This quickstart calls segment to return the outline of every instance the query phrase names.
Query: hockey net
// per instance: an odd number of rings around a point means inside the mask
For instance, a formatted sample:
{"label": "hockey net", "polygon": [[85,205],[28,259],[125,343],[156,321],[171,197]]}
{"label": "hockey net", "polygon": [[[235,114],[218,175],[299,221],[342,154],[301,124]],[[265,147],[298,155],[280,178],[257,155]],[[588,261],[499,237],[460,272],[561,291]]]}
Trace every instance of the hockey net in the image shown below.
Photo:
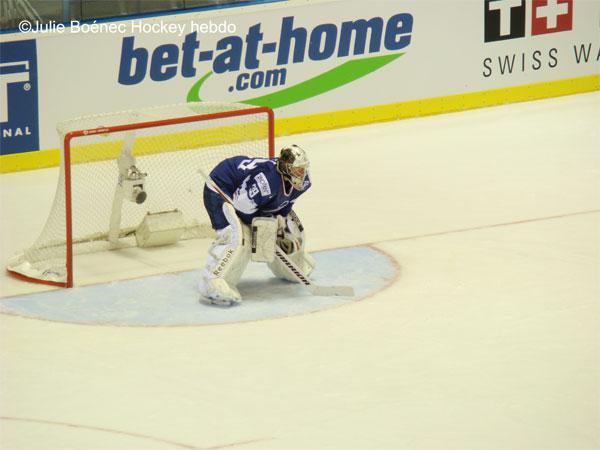
{"label": "hockey net", "polygon": [[62,147],[59,180],[50,214],[40,235],[32,246],[10,259],[7,269],[10,273],[26,280],[66,287],[73,287],[74,255],[138,246],[157,245],[175,240],[211,237],[212,232],[209,219],[202,202],[204,182],[198,169],[208,174],[219,161],[232,156],[273,157],[274,150],[273,113],[269,108],[227,103],[199,102],[91,116],[61,122],[58,127]]}

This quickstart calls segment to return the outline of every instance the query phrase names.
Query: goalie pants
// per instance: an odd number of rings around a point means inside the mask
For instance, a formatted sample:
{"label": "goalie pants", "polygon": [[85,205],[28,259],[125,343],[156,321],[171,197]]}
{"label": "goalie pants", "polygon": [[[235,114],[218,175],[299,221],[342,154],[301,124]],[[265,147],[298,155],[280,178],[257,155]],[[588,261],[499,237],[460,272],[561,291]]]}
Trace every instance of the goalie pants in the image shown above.
{"label": "goalie pants", "polygon": [[229,223],[223,212],[222,206],[223,208],[224,201],[220,195],[210,189],[205,184],[203,195],[204,204],[210,218],[212,227],[215,230],[219,230],[223,229],[229,225]]}

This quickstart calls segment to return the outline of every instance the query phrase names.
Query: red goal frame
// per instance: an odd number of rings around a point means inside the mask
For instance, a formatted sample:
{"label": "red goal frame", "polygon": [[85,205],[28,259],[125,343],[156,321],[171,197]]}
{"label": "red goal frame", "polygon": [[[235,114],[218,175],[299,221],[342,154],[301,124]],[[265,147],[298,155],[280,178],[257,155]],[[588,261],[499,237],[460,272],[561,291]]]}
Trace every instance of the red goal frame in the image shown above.
{"label": "red goal frame", "polygon": [[64,137],[64,163],[66,231],[66,264],[67,278],[65,282],[37,279],[6,269],[11,276],[25,281],[67,288],[73,288],[73,245],[71,175],[71,141],[75,138],[85,136],[134,130],[186,123],[206,121],[210,120],[257,114],[266,114],[268,127],[268,150],[269,158],[273,158],[275,154],[274,145],[274,111],[268,107],[255,107],[251,108],[204,114],[136,123],[116,126],[73,131],[66,133]]}

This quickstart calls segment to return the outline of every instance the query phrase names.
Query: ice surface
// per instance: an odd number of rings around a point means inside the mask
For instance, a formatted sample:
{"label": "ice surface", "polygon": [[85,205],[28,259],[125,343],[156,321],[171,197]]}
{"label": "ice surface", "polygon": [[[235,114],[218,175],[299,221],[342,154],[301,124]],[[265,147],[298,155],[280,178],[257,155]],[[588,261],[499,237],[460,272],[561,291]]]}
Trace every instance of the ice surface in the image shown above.
{"label": "ice surface", "polygon": [[[599,92],[536,102],[282,138],[276,144],[296,143],[310,151],[314,187],[297,205],[312,251],[370,245],[395,259],[402,273],[391,286],[364,300],[310,314],[239,323],[187,327],[86,325],[0,314],[0,447],[12,450],[234,448],[253,450],[598,450],[600,446],[600,108]],[[2,259],[29,244],[41,227],[54,187],[52,176],[45,172],[1,176]],[[92,283],[104,283],[114,271],[127,278],[157,275],[165,264],[152,252],[111,256],[109,261],[81,261]],[[188,270],[173,263],[181,257],[198,269],[203,249],[176,247],[167,260],[172,271]],[[33,293],[31,285],[1,278],[2,295]],[[138,269],[122,274],[125,259],[141,259]],[[107,304],[123,303],[121,313],[128,311],[130,298],[108,298]],[[53,292],[52,302],[66,302],[73,293]],[[65,312],[66,305],[54,306],[48,300],[37,306]],[[354,263],[353,258],[339,258],[340,268]],[[251,281],[244,281],[242,289],[252,297]],[[352,284],[360,284],[363,275],[351,274]],[[99,311],[83,308],[82,317]],[[336,256],[343,254],[330,251],[317,254]],[[86,297],[86,306],[98,305]]]}

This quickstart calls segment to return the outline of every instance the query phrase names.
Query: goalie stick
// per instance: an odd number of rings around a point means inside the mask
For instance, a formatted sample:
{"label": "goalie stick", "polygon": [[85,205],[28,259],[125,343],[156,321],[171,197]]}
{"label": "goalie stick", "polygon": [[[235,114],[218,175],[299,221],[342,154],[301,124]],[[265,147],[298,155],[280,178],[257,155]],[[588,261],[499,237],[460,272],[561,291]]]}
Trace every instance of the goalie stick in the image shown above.
{"label": "goalie stick", "polygon": [[[277,244],[275,247],[275,255],[284,265],[287,269],[300,283],[304,285],[311,294],[318,296],[354,296],[354,289],[350,286],[323,286],[313,283],[296,265]],[[206,183],[222,197],[226,201],[233,206],[234,204],[231,198],[224,192],[218,186],[202,169],[198,169],[198,173],[205,179]]]}

